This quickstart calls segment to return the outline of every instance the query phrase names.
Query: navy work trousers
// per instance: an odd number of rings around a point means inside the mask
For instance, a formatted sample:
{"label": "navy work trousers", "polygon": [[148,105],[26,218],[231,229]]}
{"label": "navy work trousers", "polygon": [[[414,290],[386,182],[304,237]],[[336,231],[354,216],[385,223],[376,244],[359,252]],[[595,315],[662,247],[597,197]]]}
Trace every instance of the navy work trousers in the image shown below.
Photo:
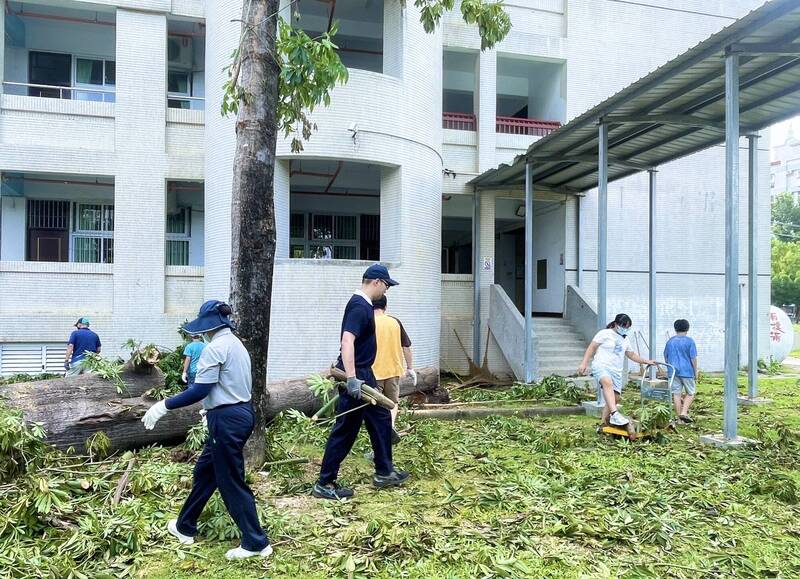
{"label": "navy work trousers", "polygon": [[[368,405],[363,408],[338,417],[335,422],[328,439],[323,457],[319,480],[319,484],[333,483],[337,478],[340,465],[353,447],[363,421],[369,435],[374,454],[375,472],[380,475],[388,475],[393,471],[391,437],[391,415],[389,410],[378,405]],[[337,399],[336,414],[340,415],[364,404],[363,400],[351,398],[344,390]],[[371,370],[358,368],[356,373],[358,378],[365,381],[369,386],[376,387],[376,382]]]}
{"label": "navy work trousers", "polygon": [[194,469],[193,486],[178,518],[177,529],[185,535],[194,536],[197,532],[197,521],[210,497],[218,489],[229,513],[241,532],[241,546],[248,551],[261,551],[268,545],[268,539],[259,522],[253,493],[245,481],[243,448],[254,427],[255,415],[250,403],[222,407],[210,410],[207,415],[209,437]]}

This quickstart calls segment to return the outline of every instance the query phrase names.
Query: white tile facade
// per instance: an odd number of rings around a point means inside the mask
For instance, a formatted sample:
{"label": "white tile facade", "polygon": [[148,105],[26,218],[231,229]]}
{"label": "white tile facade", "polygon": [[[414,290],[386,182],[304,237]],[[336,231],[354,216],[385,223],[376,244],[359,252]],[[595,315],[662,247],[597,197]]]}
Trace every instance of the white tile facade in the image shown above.
{"label": "white tile facade", "polygon": [[[218,113],[229,58],[239,39],[241,0],[95,0],[95,4],[116,6],[117,100],[112,104],[0,95],[0,171],[58,173],[115,178],[115,263],[111,266],[0,263],[0,342],[52,342],[65,339],[77,315],[91,314],[110,354],[129,336],[168,345],[175,343],[175,327],[195,310],[203,298],[226,298],[229,286],[231,169],[234,151],[234,120]],[[446,15],[441,30],[426,35],[412,3],[387,0],[384,12],[384,74],[351,69],[349,84],[334,90],[332,107],[314,112],[317,129],[301,156],[368,162],[381,165],[381,257],[402,284],[389,293],[390,310],[402,319],[413,340],[417,365],[464,370],[464,355],[452,329],[471,353],[472,276],[442,277],[440,271],[441,195],[472,194],[466,184],[473,176],[519,154],[534,138],[495,134],[498,57],[520,55],[566,62],[567,121],[763,3],[759,0],[640,0],[510,0],[506,3],[514,24],[509,37],[494,50],[480,52],[477,31],[461,22],[459,11]],[[689,316],[707,370],[721,367],[723,211],[722,150],[713,149],[661,168],[659,175],[659,271],[659,336],[665,335],[675,317]],[[288,261],[289,180],[288,161],[294,156],[281,140],[275,174],[276,223],[279,231],[272,314],[269,379],[281,379],[321,369],[336,355],[341,311],[367,263]],[[647,210],[646,177],[638,176],[610,185],[609,313],[625,308],[640,328],[647,328]],[[166,28],[169,15],[206,18],[206,112],[165,109]],[[163,266],[165,187],[166,179],[205,180],[205,268],[177,270]],[[469,49],[477,54],[476,132],[442,130],[442,48]],[[761,310],[767,311],[769,288],[769,220],[768,155],[763,140],[760,182],[760,225]],[[589,192],[582,204],[585,294],[594,295],[596,192]],[[488,195],[482,200],[481,257],[494,257],[494,199]],[[565,218],[567,283],[574,283],[576,257],[574,204],[569,201]],[[494,271],[479,271],[483,316],[488,315],[488,290]],[[504,359],[491,342],[488,357],[495,370],[505,370]],[[742,212],[742,268],[746,258],[746,218]],[[348,129],[354,122],[359,128],[354,140]],[[443,168],[458,173],[442,178]]]}

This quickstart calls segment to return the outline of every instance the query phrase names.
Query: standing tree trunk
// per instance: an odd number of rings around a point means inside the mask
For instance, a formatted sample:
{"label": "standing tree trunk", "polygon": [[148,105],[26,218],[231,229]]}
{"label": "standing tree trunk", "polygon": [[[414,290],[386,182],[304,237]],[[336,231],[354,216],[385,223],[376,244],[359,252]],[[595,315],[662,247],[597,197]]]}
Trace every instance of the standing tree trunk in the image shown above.
{"label": "standing tree trunk", "polygon": [[239,334],[250,355],[252,363],[252,399],[255,412],[255,429],[246,447],[246,459],[253,468],[265,461],[265,428],[267,416],[268,393],[266,387],[266,372],[268,349],[273,271],[276,243],[273,182],[277,129],[276,120],[280,68],[275,56],[275,45],[279,0],[246,0],[243,10],[242,40],[238,61],[238,83],[244,93],[239,105],[236,126],[236,149],[233,170],[232,201],[232,239],[231,294],[232,305],[239,324]]}

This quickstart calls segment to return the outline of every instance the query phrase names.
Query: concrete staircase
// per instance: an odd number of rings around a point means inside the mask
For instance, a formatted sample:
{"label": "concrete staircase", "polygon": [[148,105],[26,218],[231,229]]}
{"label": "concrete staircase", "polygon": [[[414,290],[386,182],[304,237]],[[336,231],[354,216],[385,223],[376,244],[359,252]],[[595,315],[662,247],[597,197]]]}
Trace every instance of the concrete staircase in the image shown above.
{"label": "concrete staircase", "polygon": [[588,344],[568,319],[545,317],[534,317],[533,324],[537,340],[537,354],[540,378],[553,374],[568,376],[575,373],[582,359],[585,349]]}

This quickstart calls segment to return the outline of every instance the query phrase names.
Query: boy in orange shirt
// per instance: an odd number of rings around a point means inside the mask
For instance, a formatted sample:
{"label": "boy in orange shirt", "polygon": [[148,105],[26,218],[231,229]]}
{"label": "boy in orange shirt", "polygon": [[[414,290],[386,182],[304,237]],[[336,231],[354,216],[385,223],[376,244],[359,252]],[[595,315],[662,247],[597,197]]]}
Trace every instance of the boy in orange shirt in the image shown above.
{"label": "boy in orange shirt", "polygon": [[[392,443],[396,444],[399,440],[399,436],[394,427],[398,411],[400,379],[404,374],[412,379],[416,387],[417,377],[413,367],[413,360],[411,348],[411,342],[400,321],[396,318],[386,314],[387,301],[385,296],[373,301],[376,339],[377,343],[377,353],[372,369],[378,385],[383,394],[394,402],[396,406],[391,412],[392,424]],[[403,366],[405,360],[405,371]]]}

